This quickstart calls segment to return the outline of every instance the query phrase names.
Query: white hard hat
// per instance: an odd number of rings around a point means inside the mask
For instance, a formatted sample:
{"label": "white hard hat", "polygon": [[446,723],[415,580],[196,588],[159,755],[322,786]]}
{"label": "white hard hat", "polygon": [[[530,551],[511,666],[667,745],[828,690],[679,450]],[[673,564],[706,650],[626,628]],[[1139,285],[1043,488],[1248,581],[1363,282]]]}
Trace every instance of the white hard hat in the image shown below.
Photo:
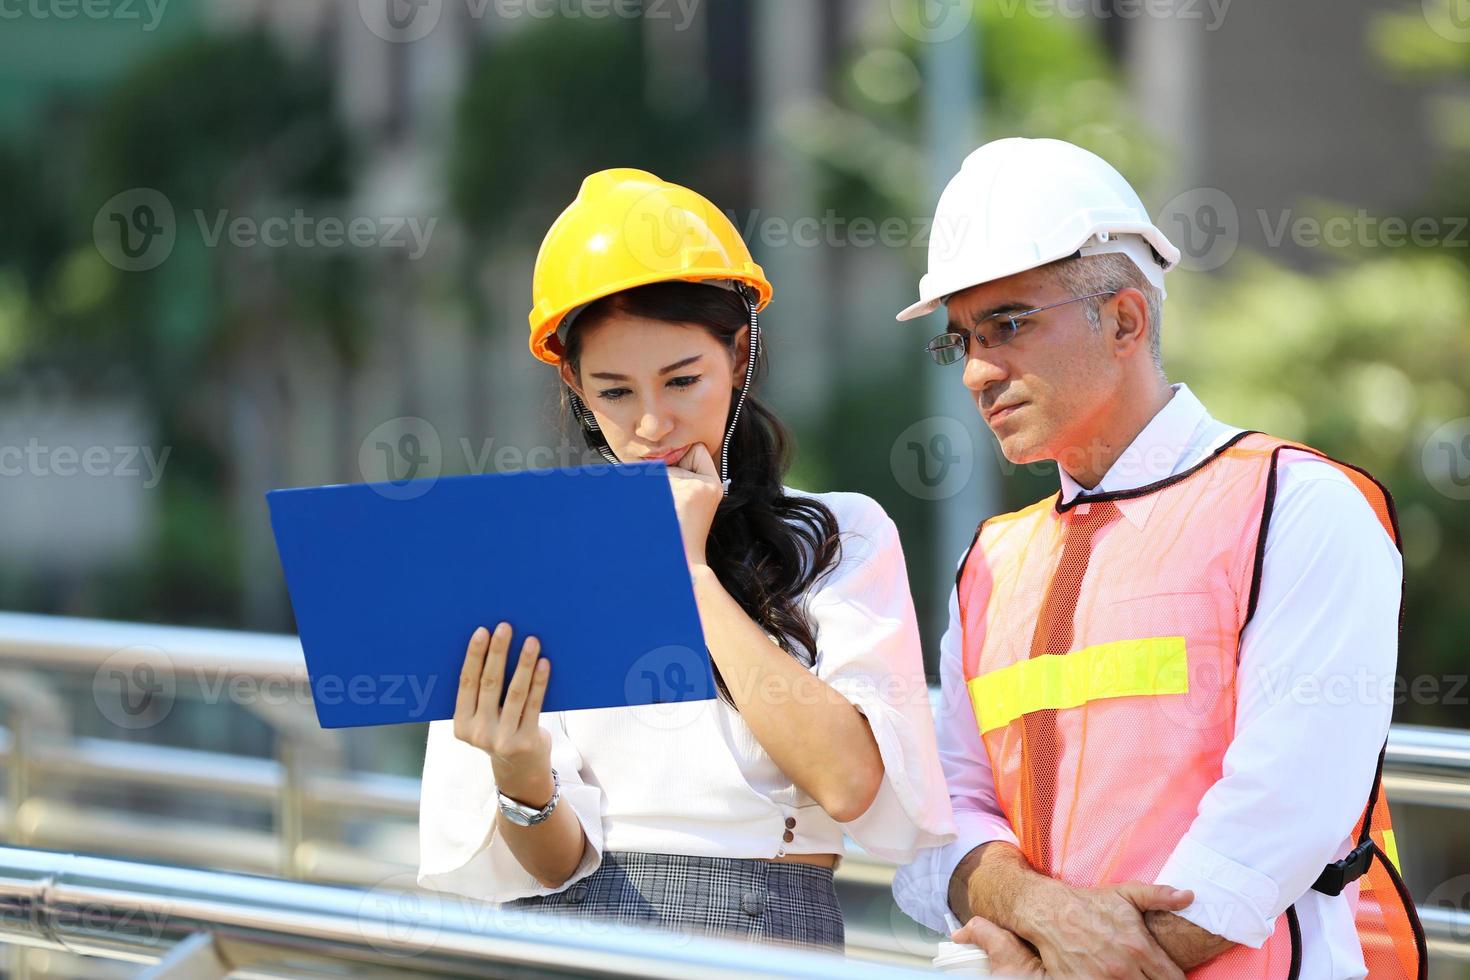
{"label": "white hard hat", "polygon": [[1101,157],[1068,142],[1052,139],[1007,138],[987,143],[970,154],[941,196],[930,232],[927,273],[920,279],[920,300],[897,315],[900,322],[928,314],[957,292],[1077,254],[1086,255],[1118,252],[1128,255],[1159,291],[1164,292],[1164,274],[1178,263],[1181,253],[1152,222],[1138,195],[1121,175]]}

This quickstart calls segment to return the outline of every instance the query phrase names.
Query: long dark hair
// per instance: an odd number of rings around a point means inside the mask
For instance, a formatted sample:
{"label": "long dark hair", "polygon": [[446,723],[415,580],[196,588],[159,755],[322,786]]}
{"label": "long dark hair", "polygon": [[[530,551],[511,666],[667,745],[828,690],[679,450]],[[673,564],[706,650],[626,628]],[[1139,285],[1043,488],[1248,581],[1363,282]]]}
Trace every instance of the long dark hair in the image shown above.
{"label": "long dark hair", "polygon": [[[793,437],[772,411],[755,399],[753,383],[730,442],[730,486],[714,517],[706,547],[706,560],[720,582],[754,621],[775,638],[783,650],[808,669],[816,666],[817,631],[801,602],[806,591],[840,561],[839,529],[834,513],[818,500],[787,495],[782,484],[795,450]],[[739,330],[749,322],[746,302],[738,293],[713,285],[684,282],[665,282],[628,289],[593,303],[575,319],[566,337],[563,357],[574,373],[580,373],[581,329],[612,314],[622,314],[703,328],[735,356]],[[577,424],[589,447],[600,452],[607,446],[602,433]],[[721,696],[734,706],[727,684],[716,666],[715,677]],[[764,373],[764,346],[758,345],[755,373],[757,379]],[[563,386],[563,407],[569,418],[575,420],[569,391]],[[736,397],[732,397],[731,414],[736,409]],[[718,447],[712,447],[718,465]]]}

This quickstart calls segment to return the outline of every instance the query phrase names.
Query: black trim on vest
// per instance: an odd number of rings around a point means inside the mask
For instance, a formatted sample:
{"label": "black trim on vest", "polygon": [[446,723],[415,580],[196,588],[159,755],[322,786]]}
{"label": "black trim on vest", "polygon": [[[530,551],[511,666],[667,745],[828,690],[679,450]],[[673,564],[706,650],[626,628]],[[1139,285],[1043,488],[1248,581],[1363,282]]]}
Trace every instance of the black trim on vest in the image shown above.
{"label": "black trim on vest", "polygon": [[1269,468],[1253,562],[1252,578],[1246,613],[1237,636],[1237,667],[1239,663],[1239,654],[1245,630],[1253,618],[1257,607],[1263,570],[1267,533],[1274,507],[1277,488],[1278,460],[1281,447],[1277,447],[1272,453],[1269,463]]}
{"label": "black trim on vest", "polygon": [[1386,756],[1387,739],[1380,751],[1375,777],[1367,804],[1364,826],[1359,840],[1360,844],[1370,841],[1371,819],[1372,813],[1376,805],[1381,789],[1382,772]]}
{"label": "black trim on vest", "polygon": [[1064,513],[1081,503],[1092,503],[1130,499],[1145,496],[1163,489],[1185,480],[1213,462],[1245,437],[1259,433],[1255,430],[1245,430],[1232,437],[1203,460],[1186,470],[1151,484],[1129,490],[1100,493],[1099,494],[1087,493],[1079,494],[1067,503],[1062,503],[1058,492],[1055,508],[1058,513]]}
{"label": "black trim on vest", "polygon": [[1422,924],[1417,913],[1417,907],[1398,871],[1375,842],[1372,846],[1377,858],[1384,866],[1399,896],[1414,934],[1418,963],[1417,980],[1427,980],[1428,966],[1427,943]]}
{"label": "black trim on vest", "polygon": [[[1237,640],[1238,650],[1246,628],[1253,619],[1258,603],[1268,532],[1277,492],[1280,454],[1284,449],[1294,449],[1354,471],[1374,484],[1383,496],[1393,533],[1393,543],[1402,555],[1401,533],[1395,502],[1387,488],[1363,468],[1334,458],[1310,447],[1294,444],[1276,446],[1271,455],[1254,558],[1247,610]],[[1381,777],[1386,747],[1385,743],[1365,811],[1359,845],[1367,844],[1386,869],[1398,893],[1414,933],[1418,956],[1418,980],[1427,980],[1427,947],[1423,928],[1414,903],[1401,876],[1370,836],[1372,813],[1381,790]],[[1066,504],[1062,503],[1060,491],[1053,495],[1055,512],[1062,514],[1079,504],[1139,498],[1186,480],[1217,459],[1247,436],[1262,434],[1256,430],[1245,430],[1234,436],[1193,467],[1158,482],[1130,490],[1096,494],[1079,494]],[[1287,980],[1297,980],[1301,970],[1302,944],[1298,915],[1294,904],[1286,909],[1291,945],[1291,962]],[[959,584],[988,519],[979,524],[955,576],[956,590]],[[1399,630],[1402,634],[1405,612],[1406,576],[1401,578]]]}
{"label": "black trim on vest", "polygon": [[[1278,445],[1272,452],[1261,523],[1257,543],[1253,576],[1247,611],[1239,636],[1243,637],[1245,628],[1253,618],[1258,600],[1267,534],[1271,515],[1274,509],[1280,455],[1283,450],[1290,449],[1307,453],[1327,462],[1352,470],[1371,482],[1383,496],[1393,532],[1392,537],[1394,546],[1402,554],[1401,534],[1395,503],[1389,490],[1369,472],[1355,465],[1335,458],[1312,448],[1298,444]],[[1398,628],[1401,635],[1404,623],[1406,592],[1406,576],[1401,576],[1401,587]]]}
{"label": "black trim on vest", "polygon": [[[1392,495],[1385,485],[1366,470],[1353,464],[1334,458],[1315,450],[1309,449],[1311,453],[1323,459],[1354,471],[1374,484],[1383,495],[1393,533],[1393,543],[1402,556],[1403,551],[1402,538],[1396,504]],[[1401,591],[1399,617],[1399,631],[1402,632],[1404,621],[1406,598],[1406,574],[1401,581]]]}
{"label": "black trim on vest", "polygon": [[[1252,582],[1247,612],[1239,634],[1237,648],[1256,610],[1268,531],[1277,489],[1280,453],[1287,448],[1307,453],[1330,463],[1352,470],[1371,482],[1382,494],[1390,521],[1393,543],[1402,555],[1402,540],[1395,502],[1389,489],[1365,469],[1300,444],[1278,445],[1272,452],[1255,557]],[[1401,876],[1370,836],[1373,812],[1381,790],[1382,770],[1386,754],[1386,741],[1380,754],[1374,780],[1363,816],[1363,825],[1357,846],[1370,848],[1372,856],[1382,862],[1398,892],[1415,937],[1418,960],[1418,980],[1427,980],[1427,946],[1417,908]],[[1288,909],[1289,923],[1292,929],[1293,967],[1289,980],[1295,980],[1300,963],[1300,936],[1294,905]],[[1405,614],[1406,576],[1401,576],[1398,633],[1402,633]],[[1334,870],[1334,865],[1328,865],[1317,882]],[[1368,870],[1366,865],[1348,881],[1355,880]]]}
{"label": "black trim on vest", "polygon": [[1287,980],[1298,980],[1300,974],[1303,949],[1298,915],[1294,904],[1287,908],[1286,912],[1288,923],[1291,946],[1291,956],[1290,967]]}
{"label": "black trim on vest", "polygon": [[[1306,452],[1323,460],[1354,471],[1372,483],[1383,496],[1392,529],[1392,540],[1395,548],[1403,555],[1402,538],[1396,504],[1391,493],[1385,485],[1365,469],[1348,462],[1337,459],[1310,447],[1295,445],[1277,447],[1272,456],[1272,478],[1273,482],[1280,452],[1288,448]],[[1407,584],[1407,577],[1402,575],[1398,627],[1401,635],[1405,619]]]}
{"label": "black trim on vest", "polygon": [[974,549],[978,543],[982,530],[991,518],[987,518],[979,523],[970,543],[955,573],[955,587],[958,593],[963,575]]}

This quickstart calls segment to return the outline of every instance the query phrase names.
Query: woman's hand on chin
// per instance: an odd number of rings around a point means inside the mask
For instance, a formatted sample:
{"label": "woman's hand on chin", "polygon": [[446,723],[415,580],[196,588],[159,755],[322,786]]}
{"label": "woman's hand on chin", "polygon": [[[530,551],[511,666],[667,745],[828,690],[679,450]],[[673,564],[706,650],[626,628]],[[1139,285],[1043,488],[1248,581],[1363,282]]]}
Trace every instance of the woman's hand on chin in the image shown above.
{"label": "woman's hand on chin", "polygon": [[709,449],[702,443],[696,442],[675,462],[667,468],[687,558],[691,566],[705,564],[705,548],[714,516],[723,497],[723,486]]}

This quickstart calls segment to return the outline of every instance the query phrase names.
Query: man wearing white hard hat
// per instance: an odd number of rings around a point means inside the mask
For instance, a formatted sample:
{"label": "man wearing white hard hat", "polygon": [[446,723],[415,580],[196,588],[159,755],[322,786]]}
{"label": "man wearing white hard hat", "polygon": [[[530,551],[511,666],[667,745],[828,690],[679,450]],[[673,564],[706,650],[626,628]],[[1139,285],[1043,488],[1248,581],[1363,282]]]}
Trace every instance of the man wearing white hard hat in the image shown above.
{"label": "man wearing white hard hat", "polygon": [[916,921],[987,949],[994,973],[1050,977],[1419,978],[1424,964],[1424,937],[1401,877],[1380,771],[1392,699],[1375,696],[1395,673],[1403,572],[1391,496],[1367,474],[1301,444],[1217,422],[1185,385],[1168,382],[1160,353],[1165,277],[1180,257],[1124,178],[1100,157],[1060,140],[1003,139],[976,149],[942,194],[921,297],[898,317],[908,321],[943,307],[949,324],[926,348],[939,364],[953,364],[1009,462],[1057,461],[1060,491],[1025,509],[985,520],[960,560],[942,647],[939,746],[960,836],[954,844],[926,851],[895,877],[895,900]]}

